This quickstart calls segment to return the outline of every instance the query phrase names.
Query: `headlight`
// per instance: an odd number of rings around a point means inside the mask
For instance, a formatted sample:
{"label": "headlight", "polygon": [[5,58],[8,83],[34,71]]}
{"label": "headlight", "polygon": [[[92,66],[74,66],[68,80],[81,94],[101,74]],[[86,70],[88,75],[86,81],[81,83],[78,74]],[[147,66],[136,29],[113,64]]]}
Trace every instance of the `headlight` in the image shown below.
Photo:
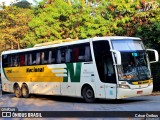
{"label": "headlight", "polygon": [[130,89],[130,86],[129,85],[125,85],[119,84],[119,88]]}

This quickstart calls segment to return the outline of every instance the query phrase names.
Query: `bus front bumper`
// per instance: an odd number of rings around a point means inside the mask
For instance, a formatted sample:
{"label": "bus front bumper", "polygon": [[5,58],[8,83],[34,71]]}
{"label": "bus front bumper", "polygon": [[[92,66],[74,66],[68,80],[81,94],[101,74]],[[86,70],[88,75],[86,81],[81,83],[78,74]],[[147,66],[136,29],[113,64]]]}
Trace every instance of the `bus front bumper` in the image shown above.
{"label": "bus front bumper", "polygon": [[151,94],[153,89],[153,85],[149,85],[151,86],[148,86],[144,88],[139,88],[129,89],[121,88],[117,88],[117,99],[121,99],[133,97],[139,96],[150,95]]}

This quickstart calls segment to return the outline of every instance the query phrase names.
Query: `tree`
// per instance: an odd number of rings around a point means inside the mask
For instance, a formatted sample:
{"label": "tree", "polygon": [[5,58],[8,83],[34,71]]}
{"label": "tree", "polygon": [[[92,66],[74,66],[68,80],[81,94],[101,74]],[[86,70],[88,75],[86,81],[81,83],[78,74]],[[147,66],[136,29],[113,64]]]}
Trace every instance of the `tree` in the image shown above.
{"label": "tree", "polygon": [[5,2],[2,2],[0,5],[0,9],[4,9],[5,7]]}
{"label": "tree", "polygon": [[135,36],[139,37],[143,39],[146,46],[149,47],[155,48],[159,50],[160,50],[158,46],[160,45],[159,43],[160,39],[159,22],[160,24],[160,6],[156,6],[159,4],[156,1],[150,2],[144,0],[138,1],[139,0],[130,2],[129,0],[116,0],[113,2],[108,2],[108,6],[106,7],[107,11],[103,13],[106,13],[104,17],[106,20],[110,20],[111,23],[113,23],[112,32],[115,34],[113,35],[128,36]]}
{"label": "tree", "polygon": [[4,49],[19,49],[24,46],[21,46],[21,43],[27,32],[29,30],[28,23],[31,20],[32,16],[32,11],[29,9],[23,9],[15,7],[9,6],[11,7],[6,7],[5,9],[0,11],[0,34],[1,32],[0,38],[0,42],[2,47],[1,48],[1,52]]}
{"label": "tree", "polygon": [[[114,0],[116,1],[108,0],[101,0],[103,1],[95,0],[88,0],[88,3],[84,0],[43,0],[40,4],[33,9],[34,13],[33,19],[29,14],[28,10],[24,12],[26,16],[28,15],[27,21],[23,24],[30,27],[26,27],[25,33],[23,37],[19,37],[20,44],[19,46],[26,47],[32,46],[37,43],[52,41],[59,39],[64,39],[68,38],[75,39],[80,39],[97,36],[108,36],[112,35],[129,36],[135,36],[139,37],[144,38],[148,46],[152,46],[157,43],[158,46],[159,42],[159,6],[154,7],[152,3],[144,0],[138,1],[140,0]],[[2,12],[1,16],[3,16],[1,20],[4,21],[9,21],[5,23],[3,21],[0,26],[6,29],[1,29],[3,32],[2,36],[6,35],[10,35],[13,37],[8,41],[15,41],[19,38],[15,38],[15,34],[6,34],[11,33],[17,29],[8,29],[6,28],[15,27],[18,21],[15,15],[17,14],[21,15],[23,13],[20,8],[18,14],[18,10],[16,10],[12,10],[5,14]],[[9,12],[11,12],[11,15],[14,20],[10,18]],[[151,34],[151,30],[154,31],[155,34]],[[154,5],[157,1],[153,1]],[[21,25],[24,23],[21,21]],[[8,25],[9,22],[12,25]],[[23,29],[19,30],[23,32]],[[13,45],[9,42],[12,47]],[[150,7],[150,3],[152,4]],[[12,13],[16,11],[16,13]],[[11,23],[15,23],[14,25]]]}
{"label": "tree", "polygon": [[76,1],[71,5],[66,2],[62,0],[57,0],[49,4],[45,5],[45,7],[39,7],[39,8],[35,10],[36,15],[29,24],[31,30],[27,35],[25,39],[26,42],[27,40],[28,46],[32,46],[36,43],[51,41],[58,39],[64,39],[68,38],[75,39],[80,39],[90,37],[98,36],[111,35],[109,31],[110,25],[109,21],[105,20],[102,16],[103,15],[99,14],[101,9],[97,7],[90,6],[86,4],[85,5],[83,1]]}
{"label": "tree", "polygon": [[30,3],[27,1],[21,1],[19,2],[13,3],[12,6],[14,6],[22,8],[31,8],[31,3]]}

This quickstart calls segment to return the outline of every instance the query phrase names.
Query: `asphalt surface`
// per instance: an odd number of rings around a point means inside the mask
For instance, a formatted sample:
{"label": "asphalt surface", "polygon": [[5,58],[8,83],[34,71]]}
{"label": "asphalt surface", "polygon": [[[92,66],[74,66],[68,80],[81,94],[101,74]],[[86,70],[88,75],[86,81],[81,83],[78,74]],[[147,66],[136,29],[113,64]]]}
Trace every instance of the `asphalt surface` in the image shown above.
{"label": "asphalt surface", "polygon": [[[98,100],[94,103],[85,103],[83,99],[81,98],[70,97],[62,96],[53,96],[35,95],[31,95],[31,97],[29,98],[16,98],[14,94],[8,94],[4,93],[0,98],[0,107],[17,107],[19,111],[160,111],[160,96],[147,96],[131,98],[120,100],[119,101],[115,100]],[[100,119],[113,120],[111,119],[118,120],[144,120],[141,118],[94,118],[95,119],[102,120]],[[66,119],[73,120],[85,119],[88,120],[93,119],[93,118],[60,118],[64,120]],[[157,117],[157,120],[160,120],[160,115],[158,119]],[[18,118],[13,118],[16,119],[20,119]],[[53,118],[50,118],[50,119],[54,119]],[[55,119],[57,119],[58,118],[54,118]]]}

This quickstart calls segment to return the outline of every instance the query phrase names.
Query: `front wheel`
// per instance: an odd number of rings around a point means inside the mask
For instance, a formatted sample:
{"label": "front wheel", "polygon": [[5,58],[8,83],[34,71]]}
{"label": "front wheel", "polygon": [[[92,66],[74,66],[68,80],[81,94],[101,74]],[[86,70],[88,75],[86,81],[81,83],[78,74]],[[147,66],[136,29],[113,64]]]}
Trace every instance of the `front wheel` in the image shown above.
{"label": "front wheel", "polygon": [[83,97],[86,102],[91,103],[95,101],[95,99],[94,92],[92,88],[88,86],[86,86],[82,91],[82,93]]}

